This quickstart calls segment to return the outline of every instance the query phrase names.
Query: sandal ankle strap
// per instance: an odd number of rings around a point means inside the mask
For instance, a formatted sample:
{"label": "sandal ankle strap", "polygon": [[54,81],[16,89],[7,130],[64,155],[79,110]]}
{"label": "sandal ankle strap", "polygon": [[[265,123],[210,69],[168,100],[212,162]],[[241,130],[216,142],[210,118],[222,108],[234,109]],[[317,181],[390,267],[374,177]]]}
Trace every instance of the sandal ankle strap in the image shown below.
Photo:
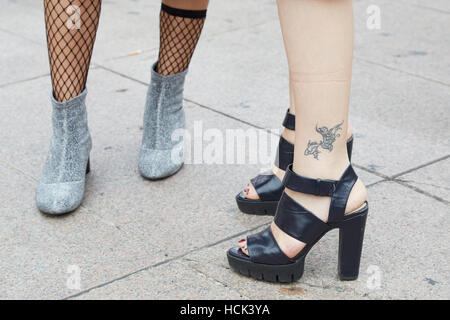
{"label": "sandal ankle strap", "polygon": [[351,191],[358,178],[352,166],[353,165],[349,165],[342,175],[338,182],[336,186],[336,190],[331,197],[331,201],[330,205],[328,222],[331,223],[338,222],[344,219],[347,202]]}
{"label": "sandal ankle strap", "polygon": [[339,181],[322,179],[315,179],[301,176],[292,171],[292,163],[286,168],[286,173],[283,180],[283,185],[287,188],[299,192],[313,195],[322,196],[332,196],[336,189]]}
{"label": "sandal ankle strap", "polygon": [[289,109],[288,109],[285,116],[283,123],[283,126],[288,129],[291,130],[295,130],[295,115],[289,113]]}
{"label": "sandal ankle strap", "polygon": [[327,196],[331,197],[328,222],[336,222],[340,221],[344,218],[347,201],[351,191],[358,178],[352,166],[350,164],[346,169],[339,180],[330,180],[314,179],[301,176],[292,171],[292,164],[287,167],[285,176],[283,180],[283,185],[287,188],[294,191],[319,196]]}
{"label": "sandal ankle strap", "polygon": [[279,141],[278,148],[276,154],[276,158],[274,164],[279,168],[283,170],[284,170],[293,162],[294,152],[294,145],[289,142],[284,138],[281,136]]}

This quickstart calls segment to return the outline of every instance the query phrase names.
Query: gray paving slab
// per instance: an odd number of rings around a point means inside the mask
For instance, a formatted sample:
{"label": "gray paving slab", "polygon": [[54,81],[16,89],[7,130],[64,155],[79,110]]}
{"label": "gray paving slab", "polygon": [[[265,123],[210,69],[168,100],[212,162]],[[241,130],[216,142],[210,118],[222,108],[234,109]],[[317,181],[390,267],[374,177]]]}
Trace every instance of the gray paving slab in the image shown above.
{"label": "gray paving slab", "polygon": [[159,37],[159,24],[158,20],[160,3],[157,1],[137,1],[103,1],[101,18],[97,34],[97,38],[94,50],[93,59],[94,63],[108,58],[127,55],[134,52],[158,47]]}
{"label": "gray paving slab", "polygon": [[384,179],[383,176],[379,175],[376,175],[372,173],[367,171],[367,170],[360,167],[358,167],[354,165],[354,169],[358,177],[362,180],[365,185],[370,185],[381,181]]}
{"label": "gray paving slab", "polygon": [[448,129],[449,115],[447,102],[450,98],[450,91],[447,86],[416,78],[362,62],[356,64],[353,73],[353,84],[351,102],[352,108],[350,117],[355,134],[354,163],[389,176],[396,174],[429,162],[447,155],[450,150],[450,133]]}
{"label": "gray paving slab", "polygon": [[191,267],[233,288],[245,296],[255,299],[418,299],[448,299],[450,292],[449,276],[450,270],[446,257],[449,249],[449,238],[447,228],[449,221],[449,207],[429,197],[420,194],[393,182],[382,182],[369,189],[370,210],[368,219],[359,279],[352,282],[341,282],[336,277],[338,232],[334,231],[327,235],[315,246],[306,259],[305,272],[299,282],[289,285],[276,285],[255,281],[239,275],[231,271],[227,262],[225,252],[229,247],[234,245],[241,237],[227,241],[215,246],[187,255],[184,259]]}
{"label": "gray paving slab", "polygon": [[200,299],[221,299],[225,300],[234,299],[240,299],[245,298],[240,294],[234,290],[177,261],[155,267],[135,274],[102,287],[94,289],[82,295],[71,298],[72,299],[154,299],[162,300],[175,299],[191,300]]}
{"label": "gray paving slab", "polygon": [[28,40],[7,32],[0,30],[0,36],[2,40],[2,49],[0,55],[0,88],[7,84],[43,75],[49,73],[48,64],[48,58],[47,51],[41,46]]}
{"label": "gray paving slab", "polygon": [[[2,228],[0,235],[0,299],[59,299],[96,285],[109,281],[129,272],[158,262],[165,258],[161,251],[157,251],[155,246],[148,252],[146,248],[135,246],[131,236],[107,222],[87,213],[87,209],[80,209],[74,214],[58,218],[49,217],[38,212],[34,205],[34,181],[9,165],[0,164],[0,224]],[[78,274],[80,280],[78,289],[77,284]]]}
{"label": "gray paving slab", "polygon": [[0,107],[2,134],[0,136],[0,143],[3,147],[0,151],[4,161],[12,164],[37,180],[40,175],[46,154],[51,133],[51,104],[50,100],[51,90],[51,81],[49,76],[33,80],[15,84],[0,88],[0,94],[1,98]]}
{"label": "gray paving slab", "polygon": [[0,0],[0,4],[2,9],[0,12],[0,30],[10,33],[34,43],[38,44],[45,45],[45,28],[43,8],[43,1],[29,0],[12,1],[6,0]]}
{"label": "gray paving slab", "polygon": [[420,0],[401,0],[403,3],[416,6],[422,9],[429,10],[437,10],[443,13],[445,13],[450,14],[450,4],[448,1],[444,0],[437,0],[425,2]]}
{"label": "gray paving slab", "polygon": [[396,179],[427,192],[432,195],[439,197],[449,202],[450,202],[450,159],[448,158],[438,162],[424,167],[407,174],[401,176]]}
{"label": "gray paving slab", "polygon": [[[447,71],[450,67],[450,62],[446,58],[450,52],[450,45],[446,43],[441,43],[443,39],[450,37],[448,26],[449,13],[433,10],[426,10],[421,6],[412,5],[406,1],[366,0],[354,2],[355,6],[355,53],[356,57],[382,64],[407,72],[450,84],[450,77]],[[370,7],[375,5],[379,8],[381,20],[380,29],[368,29],[367,22],[369,14],[365,11]],[[422,2],[422,6],[426,6],[430,3]]]}

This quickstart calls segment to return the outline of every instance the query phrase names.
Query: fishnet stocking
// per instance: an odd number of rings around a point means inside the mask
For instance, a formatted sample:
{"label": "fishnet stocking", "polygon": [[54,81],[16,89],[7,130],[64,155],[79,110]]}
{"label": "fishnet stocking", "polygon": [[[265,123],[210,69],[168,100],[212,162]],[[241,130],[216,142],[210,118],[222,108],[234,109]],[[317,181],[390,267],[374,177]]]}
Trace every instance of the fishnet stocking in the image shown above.
{"label": "fishnet stocking", "polygon": [[85,88],[90,62],[98,25],[101,8],[101,0],[44,0],[46,30],[53,91],[55,99],[61,102],[66,101],[80,94]]}
{"label": "fishnet stocking", "polygon": [[163,4],[161,8],[160,17],[160,48],[158,61],[157,72],[162,75],[169,75],[178,73],[184,71],[188,67],[203,27],[206,16],[206,10],[195,11],[176,9],[166,6]]}

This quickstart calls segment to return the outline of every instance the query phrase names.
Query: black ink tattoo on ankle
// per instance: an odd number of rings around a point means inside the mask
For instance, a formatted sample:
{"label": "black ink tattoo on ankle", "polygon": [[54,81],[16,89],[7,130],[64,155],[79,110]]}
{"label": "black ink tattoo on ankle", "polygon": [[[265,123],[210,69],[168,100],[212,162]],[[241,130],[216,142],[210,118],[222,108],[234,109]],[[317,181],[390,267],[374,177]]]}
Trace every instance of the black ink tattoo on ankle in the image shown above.
{"label": "black ink tattoo on ankle", "polygon": [[306,149],[305,150],[304,155],[313,155],[316,160],[318,160],[319,152],[320,154],[319,147],[330,152],[333,150],[333,144],[340,135],[337,131],[342,130],[342,125],[344,122],[343,120],[341,123],[329,129],[326,127],[316,127],[316,131],[322,135],[323,140],[319,142],[313,141],[309,141]]}

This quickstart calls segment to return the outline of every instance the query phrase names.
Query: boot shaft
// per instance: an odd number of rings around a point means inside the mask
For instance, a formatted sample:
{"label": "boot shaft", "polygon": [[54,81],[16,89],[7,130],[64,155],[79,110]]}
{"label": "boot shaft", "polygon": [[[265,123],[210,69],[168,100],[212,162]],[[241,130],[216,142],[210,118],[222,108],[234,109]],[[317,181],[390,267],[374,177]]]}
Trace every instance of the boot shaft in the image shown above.
{"label": "boot shaft", "polygon": [[81,94],[68,101],[63,102],[59,102],[54,99],[52,94],[52,108],[53,106],[52,118],[53,138],[58,140],[70,137],[79,141],[90,140],[90,137],[88,128],[86,104],[85,103],[87,92],[85,89]]}
{"label": "boot shaft", "polygon": [[144,117],[144,123],[143,144],[145,148],[152,149],[171,149],[176,142],[172,142],[172,134],[179,129],[183,130],[185,125],[185,117],[183,107],[183,98],[184,84],[187,70],[174,75],[164,76],[158,74],[155,70],[155,64],[152,68],[151,77],[151,82],[148,89]]}

